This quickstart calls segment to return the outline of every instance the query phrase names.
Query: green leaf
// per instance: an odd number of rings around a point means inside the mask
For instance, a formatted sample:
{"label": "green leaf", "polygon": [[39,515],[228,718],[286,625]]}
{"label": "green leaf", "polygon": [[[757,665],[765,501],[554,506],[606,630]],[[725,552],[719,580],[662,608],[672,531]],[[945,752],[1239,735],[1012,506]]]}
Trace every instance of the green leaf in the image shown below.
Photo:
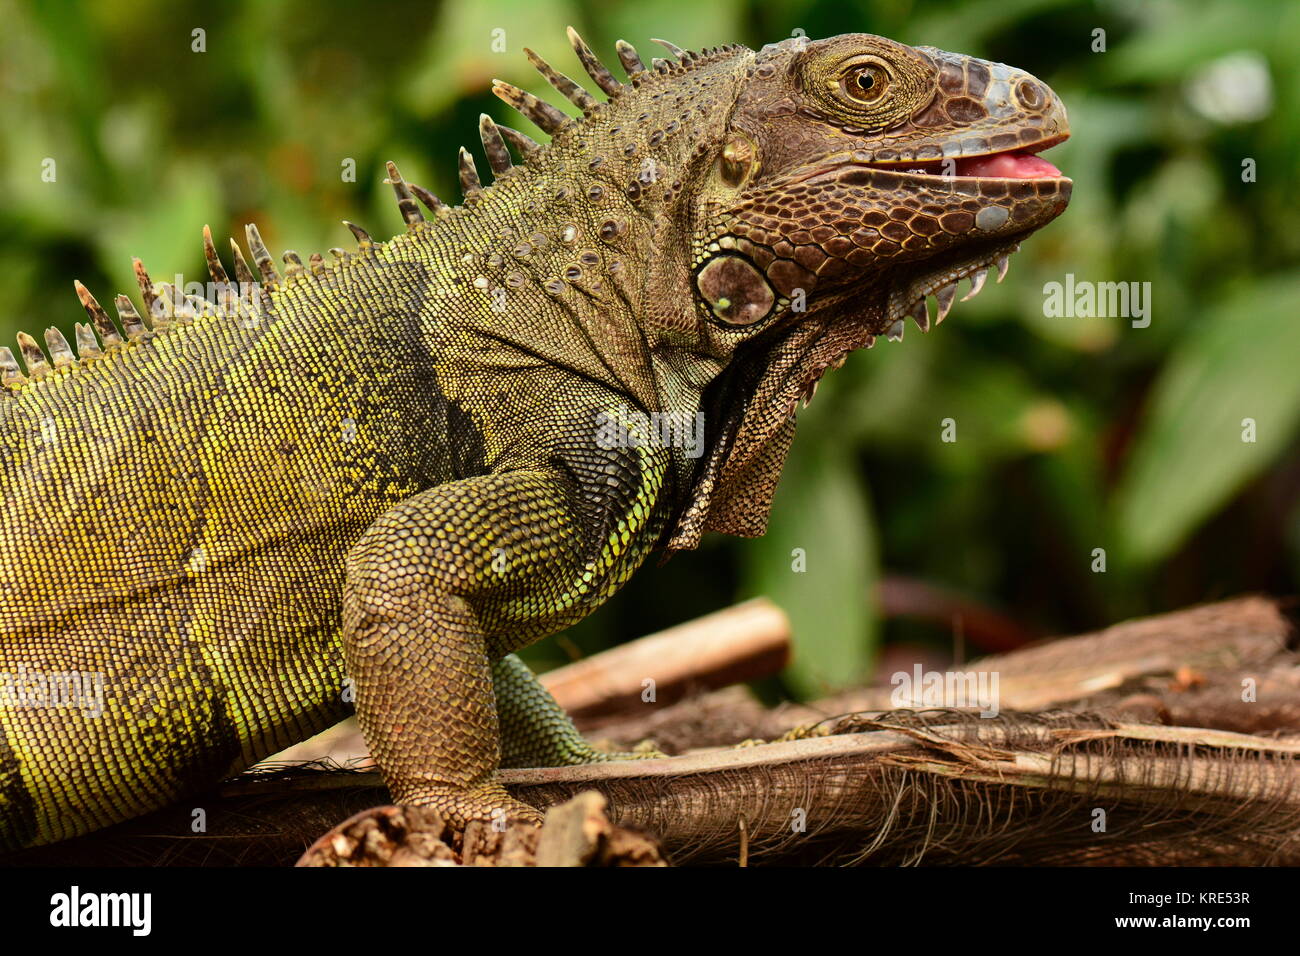
{"label": "green leaf", "polygon": [[[661,48],[649,41],[649,37],[662,37],[690,51],[741,40],[747,14],[746,5],[740,0],[718,0],[705,4],[689,0],[659,0],[655,4],[602,5],[595,8],[595,15],[606,36],[623,37],[637,47],[648,66],[653,56],[667,56]],[[611,48],[595,48],[598,55],[621,76],[621,71],[614,67],[615,59]],[[780,35],[763,39],[780,40]],[[588,38],[589,43],[597,43],[596,39]]]}
{"label": "green leaf", "polygon": [[185,281],[207,281],[206,270],[201,271],[201,231],[203,223],[211,220],[213,210],[219,208],[219,190],[215,171],[209,165],[178,160],[167,167],[154,187],[156,199],[152,202],[104,213],[95,233],[101,260],[112,275],[118,277],[124,288],[133,290],[135,285],[130,270],[131,257],[139,257],[156,282],[173,282],[179,273]]}
{"label": "green leaf", "polygon": [[[1210,309],[1203,323],[1193,325],[1189,335],[1175,348],[1155,385],[1152,399],[1116,497],[1117,528],[1130,560],[1150,564],[1168,555],[1204,520],[1229,500],[1236,491],[1270,464],[1293,436],[1300,417],[1300,379],[1296,365],[1300,350],[1300,273],[1264,282]],[[1242,440],[1246,418],[1255,422],[1255,442]]]}
{"label": "green leaf", "polygon": [[1193,14],[1185,5],[1169,4],[1144,11],[1141,28],[1132,38],[1097,57],[1097,77],[1100,82],[1114,84],[1177,82],[1183,80],[1189,72],[1219,56],[1242,49],[1276,48],[1281,55],[1292,46],[1294,31],[1287,15],[1291,4],[1274,0],[1256,0],[1250,16],[1243,16],[1240,4],[1232,0],[1199,4]]}
{"label": "green leaf", "polygon": [[[786,677],[799,695],[816,696],[833,689],[860,683],[873,657],[876,628],[871,596],[876,575],[874,524],[862,484],[849,458],[832,440],[796,442],[778,489],[767,534],[743,547],[745,591],[768,596],[790,616],[794,639],[794,656]],[[802,556],[804,571],[796,570]]]}
{"label": "green leaf", "polygon": [[[524,45],[534,49],[561,71],[586,80],[569,49],[564,28],[571,23],[581,30],[582,19],[568,1],[503,6],[478,0],[450,0],[441,6],[439,20],[426,38],[426,51],[418,60],[423,64],[406,83],[402,98],[417,115],[430,116],[451,108],[460,98],[488,90],[496,76],[537,92],[556,105],[564,104],[564,98],[553,94],[522,54]],[[526,133],[537,138],[545,138],[525,123]],[[613,50],[601,50],[602,58],[613,59]]]}

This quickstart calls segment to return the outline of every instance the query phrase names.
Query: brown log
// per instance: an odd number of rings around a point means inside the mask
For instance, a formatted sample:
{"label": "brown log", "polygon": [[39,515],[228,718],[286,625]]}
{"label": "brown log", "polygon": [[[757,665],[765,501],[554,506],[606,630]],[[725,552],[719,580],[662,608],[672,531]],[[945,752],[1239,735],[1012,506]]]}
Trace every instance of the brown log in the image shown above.
{"label": "brown log", "polygon": [[[1031,647],[954,666],[953,670],[997,673],[1000,705],[1005,709],[1034,710],[1086,701],[1094,702],[1105,692],[1133,693],[1147,688],[1148,678],[1171,678],[1180,672],[1232,673],[1267,670],[1272,659],[1285,650],[1292,626],[1272,599],[1251,596],[1120,623],[1095,633],[1050,640]],[[884,711],[900,706],[891,685],[855,689],[805,706],[793,705],[779,713],[787,727],[847,712]]]}
{"label": "brown log", "polygon": [[[656,834],[673,863],[778,863],[1079,864],[1300,863],[1300,739],[1278,740],[1198,729],[1140,725],[1082,714],[1005,714],[989,720],[950,711],[854,715],[837,722],[831,735],[661,759],[503,772],[511,793],[537,806],[555,806],[591,789],[608,801],[610,821]],[[283,774],[248,775],[198,803],[208,811],[209,833],[192,834],[188,804],[98,835],[13,857],[10,862],[104,862],[104,854],[116,852],[118,862],[193,863],[290,863],[329,825],[311,831],[310,824],[389,801],[376,774],[310,773],[299,768]],[[406,821],[385,810],[369,813],[330,834],[335,861],[409,864],[446,858],[424,820]],[[556,836],[555,859],[592,859],[571,848],[607,832],[584,810]],[[526,862],[532,845],[497,845],[480,833],[476,851],[497,862]],[[653,862],[644,844],[638,845],[623,862]]]}
{"label": "brown log", "polygon": [[594,719],[642,708],[647,681],[653,681],[655,702],[661,706],[683,699],[686,695],[770,676],[785,668],[790,656],[790,624],[785,614],[768,599],[758,598],[665,630],[545,673],[540,680],[574,719]]}

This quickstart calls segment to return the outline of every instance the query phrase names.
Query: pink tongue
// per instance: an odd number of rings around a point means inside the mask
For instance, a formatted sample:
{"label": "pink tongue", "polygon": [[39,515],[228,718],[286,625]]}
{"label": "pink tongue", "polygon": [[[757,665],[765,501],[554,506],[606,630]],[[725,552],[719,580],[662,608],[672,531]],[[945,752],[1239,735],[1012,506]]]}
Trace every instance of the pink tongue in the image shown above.
{"label": "pink tongue", "polygon": [[1001,178],[1027,179],[1060,177],[1061,173],[1055,166],[1036,155],[1022,152],[1007,152],[971,158],[959,159],[956,165],[956,175]]}

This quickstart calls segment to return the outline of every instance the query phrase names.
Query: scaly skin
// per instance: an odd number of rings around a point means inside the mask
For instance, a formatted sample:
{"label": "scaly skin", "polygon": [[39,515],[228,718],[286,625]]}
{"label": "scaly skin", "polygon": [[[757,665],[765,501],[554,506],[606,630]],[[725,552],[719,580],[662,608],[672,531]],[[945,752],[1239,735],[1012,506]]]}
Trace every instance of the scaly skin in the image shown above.
{"label": "scaly skin", "polygon": [[[240,301],[222,288],[215,303],[181,299],[137,269],[152,328],[118,300],[126,340],[88,292],[78,289],[97,333],[79,327],[76,359],[58,334],[47,334],[48,359],[28,336],[19,337],[27,373],[0,351],[4,524],[0,537],[0,674],[74,672],[104,675],[103,716],[58,706],[0,708],[0,848],[59,840],[157,808],[326,727],[347,713],[350,687],[363,731],[397,802],[437,807],[455,824],[498,815],[538,819],[494,782],[497,765],[576,763],[599,759],[512,652],[581,620],[622,584],[654,547],[691,548],[704,530],[761,534],[800,398],[849,351],[901,333],[901,320],[933,293],[945,315],[960,276],[982,274],[1066,206],[1069,180],[987,178],[937,160],[1048,146],[1068,135],[1062,106],[1043,84],[1012,68],[861,35],[687,54],[648,70],[626,44],[618,52],[633,82],[620,85],[573,34],[576,52],[610,101],[602,103],[533,58],[586,115],[579,122],[504,83],[496,91],[553,136],[547,148],[485,120],[480,131],[497,181],[486,189],[462,152],[465,205],[451,210],[388,168],[409,231],[384,244],[368,239],[330,264],[286,253],[282,279],[253,229],[248,240],[263,283]],[[599,438],[598,417],[626,410],[705,415],[704,457],[643,432],[613,447]],[[214,282],[227,277],[209,240]],[[236,277],[253,279],[237,248]],[[527,160],[511,168],[506,140]],[[436,212],[425,221],[412,192]]]}

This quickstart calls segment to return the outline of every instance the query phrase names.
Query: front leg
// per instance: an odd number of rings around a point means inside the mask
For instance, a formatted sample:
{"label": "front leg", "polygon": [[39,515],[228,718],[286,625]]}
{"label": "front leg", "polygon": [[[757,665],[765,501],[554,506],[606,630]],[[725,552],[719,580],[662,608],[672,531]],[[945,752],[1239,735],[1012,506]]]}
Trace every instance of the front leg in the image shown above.
{"label": "front leg", "polygon": [[[454,827],[499,816],[540,821],[540,812],[511,798],[494,779],[502,751],[490,660],[575,622],[601,602],[639,563],[657,531],[651,518],[663,471],[661,456],[641,448],[614,454],[615,467],[599,468],[600,487],[584,487],[583,469],[519,471],[453,481],[419,494],[381,516],[348,554],[343,619],[345,660],[356,689],[356,709],[361,729],[396,802],[434,808]],[[615,508],[590,508],[604,496],[620,505]]]}
{"label": "front leg", "polygon": [[[538,811],[513,799],[492,779],[500,756],[499,728],[482,626],[470,602],[427,581],[416,583],[434,569],[413,567],[401,549],[399,526],[389,526],[394,535],[387,547],[372,534],[365,553],[352,552],[344,599],[344,641],[346,666],[355,683],[357,716],[362,732],[396,803],[435,808],[451,826],[462,827],[471,819],[491,819],[502,812],[510,819],[541,820]],[[405,529],[417,542],[423,524]]]}

